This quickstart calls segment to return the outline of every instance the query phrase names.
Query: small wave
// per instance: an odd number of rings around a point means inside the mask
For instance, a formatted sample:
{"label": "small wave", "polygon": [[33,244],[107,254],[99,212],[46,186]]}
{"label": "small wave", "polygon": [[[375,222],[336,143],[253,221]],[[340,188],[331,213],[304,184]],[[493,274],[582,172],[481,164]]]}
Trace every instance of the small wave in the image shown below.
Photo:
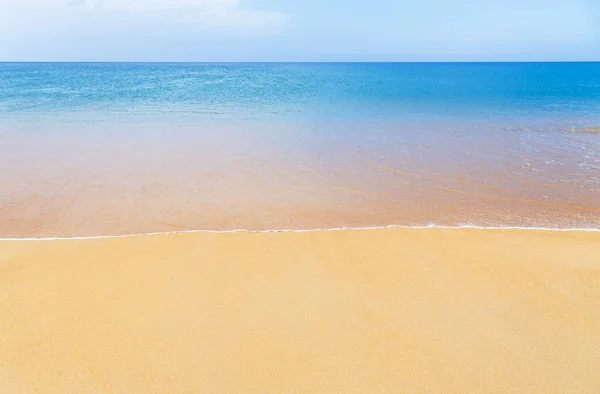
{"label": "small wave", "polygon": [[588,127],[578,128],[572,127],[565,130],[572,132],[579,132],[596,133],[600,133],[600,127]]}
{"label": "small wave", "polygon": [[245,233],[250,234],[273,233],[304,233],[319,232],[342,231],[362,231],[388,229],[466,229],[489,230],[512,230],[535,231],[564,232],[600,232],[600,228],[556,228],[534,227],[504,226],[478,226],[474,225],[444,226],[432,225],[412,226],[394,225],[366,227],[346,227],[326,228],[304,229],[282,229],[260,230],[237,229],[231,230],[188,230],[165,232],[157,232],[132,234],[97,236],[65,237],[29,238],[0,238],[0,242],[5,241],[66,241],[123,238],[149,236],[202,233],[213,234]]}

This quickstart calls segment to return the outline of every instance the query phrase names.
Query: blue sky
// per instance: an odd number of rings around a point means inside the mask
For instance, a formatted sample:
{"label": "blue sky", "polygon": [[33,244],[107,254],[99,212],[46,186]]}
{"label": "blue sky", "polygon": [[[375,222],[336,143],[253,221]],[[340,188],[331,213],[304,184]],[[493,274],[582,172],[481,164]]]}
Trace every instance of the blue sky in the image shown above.
{"label": "blue sky", "polygon": [[0,61],[455,61],[600,60],[600,0],[281,0],[0,0]]}

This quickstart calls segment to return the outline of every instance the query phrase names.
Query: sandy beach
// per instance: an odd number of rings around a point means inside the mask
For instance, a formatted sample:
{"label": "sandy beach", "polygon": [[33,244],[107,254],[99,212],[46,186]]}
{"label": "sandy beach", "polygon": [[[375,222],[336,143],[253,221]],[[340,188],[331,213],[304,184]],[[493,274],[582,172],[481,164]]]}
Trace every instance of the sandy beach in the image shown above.
{"label": "sandy beach", "polygon": [[187,233],[102,239],[0,242],[0,393],[396,393],[400,392],[597,393],[600,385],[600,232],[568,231],[394,228],[390,229],[268,233]]}

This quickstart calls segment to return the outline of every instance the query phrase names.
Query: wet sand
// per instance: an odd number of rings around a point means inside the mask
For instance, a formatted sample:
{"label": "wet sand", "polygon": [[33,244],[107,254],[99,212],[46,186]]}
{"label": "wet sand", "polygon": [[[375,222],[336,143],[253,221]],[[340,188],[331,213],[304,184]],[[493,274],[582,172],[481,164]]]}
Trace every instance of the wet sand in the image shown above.
{"label": "wet sand", "polygon": [[371,230],[318,231],[297,233],[193,233],[100,239],[0,242],[0,393],[232,393],[320,393],[477,392],[596,393],[600,384],[600,232],[568,231],[394,228]]}

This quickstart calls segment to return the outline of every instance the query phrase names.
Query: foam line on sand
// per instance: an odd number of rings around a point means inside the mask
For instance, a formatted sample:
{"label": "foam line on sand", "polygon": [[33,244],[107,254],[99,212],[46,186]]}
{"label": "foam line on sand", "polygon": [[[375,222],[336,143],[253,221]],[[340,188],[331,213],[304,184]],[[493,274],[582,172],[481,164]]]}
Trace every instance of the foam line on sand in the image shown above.
{"label": "foam line on sand", "polygon": [[385,225],[387,226],[353,227],[319,228],[311,229],[279,229],[257,230],[243,229],[221,230],[197,229],[199,230],[178,230],[166,232],[155,232],[128,234],[112,235],[83,236],[61,237],[24,237],[20,238],[0,237],[0,241],[40,241],[104,239],[164,235],[195,233],[225,234],[232,233],[308,233],[312,232],[374,230],[398,228],[403,229],[469,229],[492,230],[518,230],[541,231],[585,232],[600,232],[599,228],[560,228],[538,227],[502,226],[479,226],[471,225],[449,226],[430,225],[416,226],[394,225]]}

